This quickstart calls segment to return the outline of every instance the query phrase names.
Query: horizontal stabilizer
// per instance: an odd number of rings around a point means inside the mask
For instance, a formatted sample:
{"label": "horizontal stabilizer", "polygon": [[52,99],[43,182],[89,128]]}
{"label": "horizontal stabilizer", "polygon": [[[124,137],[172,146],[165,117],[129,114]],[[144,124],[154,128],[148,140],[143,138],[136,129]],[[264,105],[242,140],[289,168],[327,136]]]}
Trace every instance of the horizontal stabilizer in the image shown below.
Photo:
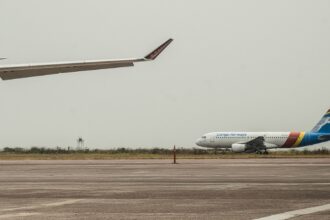
{"label": "horizontal stabilizer", "polygon": [[318,140],[322,141],[326,141],[330,140],[330,135],[328,134],[324,134],[326,135],[320,135],[318,138]]}

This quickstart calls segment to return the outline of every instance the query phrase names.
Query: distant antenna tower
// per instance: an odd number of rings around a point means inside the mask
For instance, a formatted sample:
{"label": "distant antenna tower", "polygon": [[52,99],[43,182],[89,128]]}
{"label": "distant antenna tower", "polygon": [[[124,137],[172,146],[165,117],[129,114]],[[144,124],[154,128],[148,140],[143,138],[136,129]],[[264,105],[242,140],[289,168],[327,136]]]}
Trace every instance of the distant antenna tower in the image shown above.
{"label": "distant antenna tower", "polygon": [[81,137],[80,136],[77,140],[77,150],[83,150],[84,148],[84,144],[85,140]]}

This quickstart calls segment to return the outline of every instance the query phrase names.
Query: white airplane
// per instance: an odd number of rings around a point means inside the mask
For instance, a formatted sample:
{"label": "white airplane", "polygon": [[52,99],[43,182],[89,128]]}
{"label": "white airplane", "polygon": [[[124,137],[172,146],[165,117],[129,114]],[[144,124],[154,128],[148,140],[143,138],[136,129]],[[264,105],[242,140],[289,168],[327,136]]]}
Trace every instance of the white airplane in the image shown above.
{"label": "white airplane", "polygon": [[[150,61],[156,59],[159,54],[173,41],[173,39],[169,39],[153,51],[143,58],[120,59],[114,60],[92,60],[86,61],[64,62],[52,63],[32,64],[10,65],[4,65],[0,66],[0,78],[3,80],[10,80],[14,79],[31,77],[49,75],[53,74],[74,72],[96,70],[113,68],[126,67],[134,66],[134,63],[139,62]],[[0,58],[1,61],[6,58]]]}
{"label": "white airplane", "polygon": [[259,153],[267,153],[267,149],[280,148],[289,148],[302,147],[316,144],[324,142],[330,140],[330,108],[317,125],[309,132],[214,132],[205,134],[201,138],[197,139],[196,144],[202,147],[218,149],[230,149],[234,152]]}

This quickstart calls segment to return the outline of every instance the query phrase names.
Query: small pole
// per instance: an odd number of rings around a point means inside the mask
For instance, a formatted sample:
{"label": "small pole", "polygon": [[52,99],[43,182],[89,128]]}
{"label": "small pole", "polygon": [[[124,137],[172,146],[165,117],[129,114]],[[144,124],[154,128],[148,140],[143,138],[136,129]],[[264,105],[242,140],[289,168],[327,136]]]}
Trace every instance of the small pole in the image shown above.
{"label": "small pole", "polygon": [[174,144],[173,151],[173,164],[177,164],[176,159],[176,147]]}

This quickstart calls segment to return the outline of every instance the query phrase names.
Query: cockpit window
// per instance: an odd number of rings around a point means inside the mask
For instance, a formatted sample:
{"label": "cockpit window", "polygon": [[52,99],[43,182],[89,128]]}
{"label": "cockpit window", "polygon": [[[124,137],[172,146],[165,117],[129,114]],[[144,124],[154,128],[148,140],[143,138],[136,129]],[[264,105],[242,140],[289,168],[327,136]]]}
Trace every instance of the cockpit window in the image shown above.
{"label": "cockpit window", "polygon": [[206,139],[206,136],[202,136],[203,139]]}

